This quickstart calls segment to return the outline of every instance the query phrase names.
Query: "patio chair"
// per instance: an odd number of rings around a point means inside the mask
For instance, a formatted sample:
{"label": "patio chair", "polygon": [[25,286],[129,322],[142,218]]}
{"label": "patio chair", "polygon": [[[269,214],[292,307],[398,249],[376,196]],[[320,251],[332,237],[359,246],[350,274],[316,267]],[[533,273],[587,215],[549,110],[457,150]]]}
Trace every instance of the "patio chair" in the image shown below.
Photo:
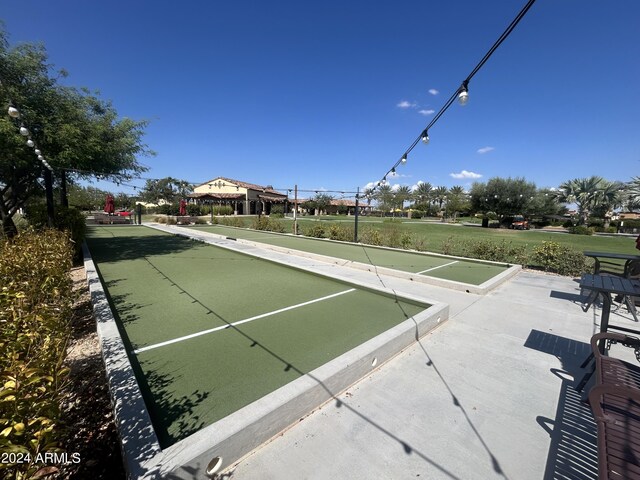
{"label": "patio chair", "polygon": [[640,479],[640,366],[611,356],[601,354],[599,342],[606,342],[609,348],[614,342],[634,349],[636,358],[640,358],[640,339],[622,334],[607,332],[594,335],[590,341],[596,365],[596,383],[589,393],[589,400],[598,429],[597,438],[599,479]]}

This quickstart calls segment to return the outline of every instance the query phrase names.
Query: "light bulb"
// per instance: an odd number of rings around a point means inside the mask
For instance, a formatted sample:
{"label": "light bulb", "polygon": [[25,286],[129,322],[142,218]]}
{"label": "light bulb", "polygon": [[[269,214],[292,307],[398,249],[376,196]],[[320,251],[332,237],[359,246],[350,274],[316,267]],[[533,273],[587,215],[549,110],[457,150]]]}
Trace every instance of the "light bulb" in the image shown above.
{"label": "light bulb", "polygon": [[11,106],[8,109],[8,114],[13,118],[18,118],[20,117],[20,113],[19,112],[15,107]]}
{"label": "light bulb", "polygon": [[39,149],[35,149],[34,151],[36,155],[41,155],[41,151]]}
{"label": "light bulb", "polygon": [[35,145],[35,143],[30,139],[27,140],[27,145],[30,147],[34,147]]}
{"label": "light bulb", "polygon": [[467,90],[463,90],[459,93],[458,97],[458,101],[461,106],[465,106],[468,102],[468,92]]}
{"label": "light bulb", "polygon": [[38,155],[38,160],[43,161],[44,161],[44,157],[42,155]]}
{"label": "light bulb", "polygon": [[430,139],[427,132],[426,131],[422,133],[421,139],[424,144],[428,144],[430,140]]}
{"label": "light bulb", "polygon": [[20,134],[24,136],[28,136],[29,134],[29,132],[27,128],[23,126],[21,126],[19,132],[20,130]]}
{"label": "light bulb", "polygon": [[401,162],[403,165],[406,164],[407,160],[407,154],[404,154],[401,160]]}

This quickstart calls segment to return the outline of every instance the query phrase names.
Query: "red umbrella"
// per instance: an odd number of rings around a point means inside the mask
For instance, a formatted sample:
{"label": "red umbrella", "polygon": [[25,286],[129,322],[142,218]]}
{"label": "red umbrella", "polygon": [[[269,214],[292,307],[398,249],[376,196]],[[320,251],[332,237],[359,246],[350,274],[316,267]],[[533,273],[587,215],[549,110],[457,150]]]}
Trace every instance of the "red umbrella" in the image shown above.
{"label": "red umbrella", "polygon": [[104,211],[109,214],[113,214],[115,211],[114,197],[110,194],[108,194],[106,198],[106,201]]}
{"label": "red umbrella", "polygon": [[186,214],[186,206],[187,204],[185,200],[180,200],[179,209],[180,216],[185,216]]}

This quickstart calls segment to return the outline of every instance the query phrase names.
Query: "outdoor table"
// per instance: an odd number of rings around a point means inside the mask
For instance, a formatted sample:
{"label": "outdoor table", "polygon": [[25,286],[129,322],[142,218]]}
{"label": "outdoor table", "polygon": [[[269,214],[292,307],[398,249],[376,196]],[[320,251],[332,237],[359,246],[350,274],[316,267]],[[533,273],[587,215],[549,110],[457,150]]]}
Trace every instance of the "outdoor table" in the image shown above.
{"label": "outdoor table", "polygon": [[[603,301],[602,312],[600,326],[600,333],[605,332],[611,329],[633,334],[640,334],[640,330],[635,330],[625,327],[609,324],[609,319],[612,301],[611,294],[631,297],[636,296],[640,296],[640,280],[634,280],[619,276],[592,274],[584,274],[581,279],[580,284],[580,288],[591,290],[595,296],[602,295]],[[593,371],[586,374],[576,387],[577,392],[582,390],[593,373]],[[583,368],[590,362],[593,357],[593,352],[580,367]],[[599,345],[600,352],[604,354],[605,341]]]}
{"label": "outdoor table", "polygon": [[621,275],[625,275],[627,271],[628,265],[634,260],[640,260],[640,255],[606,252],[584,251],[584,256],[594,258],[595,262],[594,274],[597,274],[601,272],[602,263],[613,264],[613,263],[604,261],[603,263],[600,259],[619,260],[625,260],[624,271]]}
{"label": "outdoor table", "polygon": [[640,296],[640,281],[618,276],[593,274],[584,274],[581,279],[579,287],[593,291],[594,293],[602,295],[603,301],[600,330],[602,332],[606,332],[609,328],[624,331],[630,333],[640,334],[640,331],[629,329],[628,328],[614,325],[609,325],[609,318],[612,300],[611,294],[633,297]]}

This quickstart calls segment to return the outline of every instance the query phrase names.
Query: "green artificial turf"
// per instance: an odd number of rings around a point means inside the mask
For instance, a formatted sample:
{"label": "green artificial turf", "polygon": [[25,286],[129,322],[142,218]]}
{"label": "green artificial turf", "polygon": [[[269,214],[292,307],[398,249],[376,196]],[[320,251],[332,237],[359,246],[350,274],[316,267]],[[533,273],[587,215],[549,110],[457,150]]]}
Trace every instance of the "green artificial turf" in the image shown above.
{"label": "green artificial turf", "polygon": [[89,227],[87,242],[112,304],[161,445],[165,447],[224,417],[396,325],[428,307],[359,288],[336,297],[240,325],[138,353],[132,351],[184,336],[352,289],[351,285],[144,227]]}
{"label": "green artificial turf", "polygon": [[[414,273],[420,272],[437,267],[436,269],[423,273],[423,275],[476,285],[481,284],[506,270],[508,266],[481,262],[443,257],[414,252],[384,249],[361,244],[353,244],[333,242],[315,238],[289,236],[251,230],[246,230],[218,225],[206,226],[199,225],[191,228],[208,232],[260,242],[285,248],[290,248],[352,261]],[[450,265],[451,261],[457,261]]]}

